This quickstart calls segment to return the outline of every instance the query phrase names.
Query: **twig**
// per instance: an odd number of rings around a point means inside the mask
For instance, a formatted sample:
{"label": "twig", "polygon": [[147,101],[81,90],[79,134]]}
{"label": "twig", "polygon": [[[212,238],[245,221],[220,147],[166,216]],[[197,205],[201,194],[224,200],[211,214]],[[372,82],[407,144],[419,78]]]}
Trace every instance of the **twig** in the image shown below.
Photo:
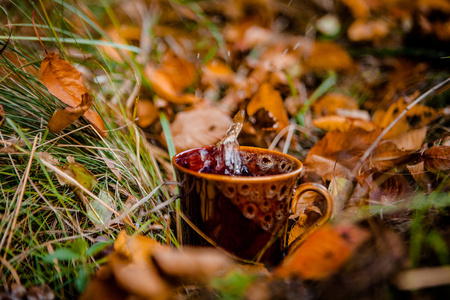
{"label": "twig", "polygon": [[387,126],[373,143],[366,151],[360,159],[358,163],[352,172],[354,175],[363,164],[365,160],[369,157],[372,152],[378,145],[383,138],[399,121],[410,109],[426,98],[430,95],[438,90],[445,85],[450,82],[450,77],[442,82],[436,85],[420,96],[413,102],[404,109],[394,121],[390,123],[388,127]]}

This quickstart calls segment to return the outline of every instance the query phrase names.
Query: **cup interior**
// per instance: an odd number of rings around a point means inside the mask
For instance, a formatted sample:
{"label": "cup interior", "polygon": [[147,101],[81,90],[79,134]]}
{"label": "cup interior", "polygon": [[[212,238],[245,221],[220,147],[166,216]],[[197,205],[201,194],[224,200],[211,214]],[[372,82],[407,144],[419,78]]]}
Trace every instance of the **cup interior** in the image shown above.
{"label": "cup interior", "polygon": [[[240,156],[243,164],[248,170],[250,175],[239,176],[242,177],[257,177],[264,176],[281,175],[299,171],[302,167],[302,163],[295,158],[283,153],[261,148],[241,146],[240,149]],[[185,151],[178,154],[173,158],[174,165],[181,170],[188,173],[198,173],[204,166],[203,158],[205,154],[212,150],[212,146],[205,146],[207,147],[198,148]]]}

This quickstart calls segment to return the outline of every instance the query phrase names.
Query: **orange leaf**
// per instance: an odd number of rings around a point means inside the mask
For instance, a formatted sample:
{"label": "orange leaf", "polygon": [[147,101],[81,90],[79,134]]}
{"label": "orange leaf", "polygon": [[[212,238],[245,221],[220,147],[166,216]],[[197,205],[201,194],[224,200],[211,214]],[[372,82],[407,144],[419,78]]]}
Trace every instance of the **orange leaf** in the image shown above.
{"label": "orange leaf", "polygon": [[356,100],[346,95],[338,93],[329,93],[317,100],[313,105],[313,109],[316,115],[320,116],[325,115],[336,115],[339,109],[358,109],[358,105]]}
{"label": "orange leaf", "polygon": [[272,87],[269,83],[263,83],[260,87],[258,91],[251,100],[248,104],[247,108],[247,112],[250,117],[252,117],[261,109],[263,109],[274,119],[275,123],[272,128],[279,131],[289,125],[288,116],[283,104],[283,101],[279,92]]}
{"label": "orange leaf", "polygon": [[68,126],[74,122],[86,112],[90,107],[92,103],[92,96],[88,93],[82,94],[82,102],[77,107],[73,108],[68,106],[64,109],[60,109],[55,112],[52,116],[48,122],[48,127],[50,132],[54,133],[58,133]]}
{"label": "orange leaf", "polygon": [[153,123],[158,117],[158,113],[157,109],[153,103],[153,102],[149,100],[141,99],[136,104],[136,117],[138,118],[137,123],[140,127],[144,128],[147,127]]}
{"label": "orange leaf", "polygon": [[155,93],[164,99],[173,103],[180,104],[191,104],[200,100],[193,95],[188,95],[190,94],[182,95],[179,91],[178,92],[173,84],[171,77],[166,73],[160,70],[158,70],[148,65],[145,69],[145,73],[147,77],[150,82]]}
{"label": "orange leaf", "polygon": [[56,53],[48,53],[46,57],[42,62],[41,67],[41,77],[44,84],[52,95],[71,107],[76,107],[81,103],[82,95],[89,92],[82,81],[82,74],[68,62],[60,59]]}
{"label": "orange leaf", "polygon": [[352,71],[354,68],[354,63],[352,59],[345,49],[339,45],[333,42],[325,41],[315,41],[311,53],[304,63],[305,63],[305,66],[315,71],[326,71],[330,70],[337,71]]}
{"label": "orange leaf", "polygon": [[354,23],[352,23],[348,29],[347,33],[350,40],[355,41],[373,41],[371,40],[377,41],[384,37],[388,35],[389,31],[389,23],[386,21],[381,19],[370,21],[361,19],[357,19]]}
{"label": "orange leaf", "polygon": [[350,128],[360,128],[368,132],[370,132],[378,128],[373,122],[357,119],[349,118],[341,116],[327,116],[321,117],[313,120],[313,125],[321,129],[328,131],[337,130],[341,132],[346,132],[350,130]]}
{"label": "orange leaf", "polygon": [[370,233],[365,229],[356,227],[344,228],[332,228],[328,224],[315,232],[298,248],[294,252],[290,253],[279,268],[275,270],[275,275],[282,277],[287,277],[296,275],[308,280],[318,280],[326,277],[338,271],[342,266],[352,255],[356,248],[370,237]]}
{"label": "orange leaf", "polygon": [[[60,59],[56,53],[48,53],[46,57],[42,62],[41,67],[41,77],[44,84],[50,93],[66,104],[72,107],[76,107],[80,105],[82,101],[82,95],[89,92],[83,82],[82,79],[81,73],[72,66],[69,62]],[[90,109],[85,112],[84,116],[102,136],[107,136],[106,129],[102,120],[98,113],[91,109]]]}

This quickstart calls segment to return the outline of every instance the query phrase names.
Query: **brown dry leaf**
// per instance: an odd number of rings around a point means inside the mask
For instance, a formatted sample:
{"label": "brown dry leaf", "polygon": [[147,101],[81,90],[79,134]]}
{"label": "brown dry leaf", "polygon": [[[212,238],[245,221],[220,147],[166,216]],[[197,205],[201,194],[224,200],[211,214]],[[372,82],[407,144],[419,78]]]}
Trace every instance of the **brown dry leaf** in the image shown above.
{"label": "brown dry leaf", "polygon": [[69,106],[65,107],[65,109],[58,109],[52,116],[48,122],[48,127],[50,132],[54,133],[58,133],[74,122],[86,112],[90,107],[92,103],[92,96],[88,93],[82,94],[82,99],[81,103],[77,106],[73,108]]}
{"label": "brown dry leaf", "polygon": [[324,178],[329,181],[330,181],[335,177],[348,178],[352,178],[351,170],[339,163],[334,160],[322,156],[316,155],[308,155],[305,161],[305,168]]}
{"label": "brown dry leaf", "polygon": [[139,99],[136,104],[136,117],[138,118],[137,123],[140,127],[144,128],[150,126],[158,117],[158,111],[154,104],[153,105],[153,101],[144,99]]}
{"label": "brown dry leaf", "polygon": [[[48,53],[46,57],[42,62],[41,67],[41,76],[43,83],[51,94],[66,104],[74,108],[80,105],[83,95],[89,92],[84,84],[82,80],[82,74],[77,70],[68,62],[59,58],[57,53]],[[92,108],[84,113],[85,117],[103,137],[107,135],[105,126],[100,116]]]}
{"label": "brown dry leaf", "polygon": [[425,166],[427,170],[434,171],[445,171],[450,169],[450,146],[435,146],[425,151],[422,155],[424,159]]}
{"label": "brown dry leaf", "polygon": [[333,200],[333,210],[331,218],[335,218],[343,209],[346,204],[352,195],[354,188],[354,183],[350,180],[346,178],[340,177],[334,177],[331,181],[328,190],[330,193]]}
{"label": "brown dry leaf", "polygon": [[[308,153],[306,159],[306,163],[314,155],[316,155],[324,157],[340,163],[351,170],[354,166],[358,159],[364,152],[375,140],[380,135],[381,131],[378,129],[368,132],[360,128],[355,128],[351,127],[349,131],[343,132],[336,131],[336,130],[328,132],[321,140],[314,145]],[[344,175],[339,177],[345,177]]]}
{"label": "brown dry leaf", "polygon": [[369,121],[340,116],[336,116],[332,115],[333,116],[326,116],[314,119],[313,121],[313,125],[323,130],[328,131],[337,130],[341,132],[346,132],[353,128],[360,128],[368,132],[373,131],[378,128],[375,124]]}
{"label": "brown dry leaf", "polygon": [[357,42],[362,41],[374,41],[376,42],[388,35],[390,31],[389,24],[387,21],[381,19],[373,20],[358,19],[353,22],[348,29],[347,34],[350,40]]}
{"label": "brown dry leaf", "polygon": [[283,104],[283,101],[279,92],[273,88],[271,84],[267,83],[263,83],[260,87],[258,91],[250,101],[247,106],[247,114],[251,117],[255,117],[256,113],[262,109],[267,112],[268,116],[272,118],[274,122],[272,128],[279,132],[284,128],[289,125],[289,121],[288,116]]}
{"label": "brown dry leaf", "polygon": [[3,124],[5,123],[5,113],[2,105],[0,103],[0,127],[4,125]]}
{"label": "brown dry leaf", "polygon": [[376,173],[372,174],[365,179],[365,183],[369,186],[370,190],[369,195],[369,203],[372,205],[378,205],[389,206],[398,205],[399,200],[404,204],[409,202],[410,198],[414,193],[414,191],[407,181],[404,176],[399,174],[380,173]]}
{"label": "brown dry leaf", "polygon": [[[388,139],[396,137],[403,134],[409,130],[421,128],[425,126],[434,120],[438,116],[438,112],[433,108],[418,104],[414,106],[407,112],[405,116],[398,121],[395,125],[384,137],[384,139]],[[378,109],[374,114],[373,122],[378,126],[383,129],[387,127],[406,109],[407,105],[402,99],[392,105],[386,110],[382,109]]]}
{"label": "brown dry leaf", "polygon": [[414,165],[408,165],[406,166],[408,170],[414,179],[425,191],[430,192],[432,191],[432,180],[425,169],[424,162],[424,161],[421,162]]}
{"label": "brown dry leaf", "polygon": [[284,260],[281,266],[276,269],[274,273],[277,276],[284,277],[299,276],[303,279],[308,280],[319,280],[336,273],[349,258],[354,254],[355,250],[369,238],[371,234],[368,230],[356,226],[344,228],[336,228],[326,225],[315,232],[299,247],[289,254]]}
{"label": "brown dry leaf", "polygon": [[356,100],[351,97],[344,94],[338,93],[328,93],[317,100],[313,105],[313,109],[314,113],[318,116],[335,115],[337,114],[339,109],[358,109],[358,104]]}
{"label": "brown dry leaf", "polygon": [[374,150],[370,159],[369,164],[370,167],[375,168],[380,171],[382,170],[386,170],[402,163],[407,162],[412,151],[407,151],[398,149],[398,146],[390,141],[384,141],[379,144]]}
{"label": "brown dry leaf", "polygon": [[215,144],[223,138],[227,130],[232,124],[232,119],[226,114],[216,108],[199,108],[178,113],[176,116],[174,121],[171,125],[171,132],[173,136],[173,141],[178,152],[202,146]]}
{"label": "brown dry leaf", "polygon": [[427,129],[428,128],[424,127],[419,129],[409,131],[397,137],[390,140],[390,142],[391,142],[396,145],[399,150],[406,151],[412,151],[419,150],[422,146],[425,140],[427,132]]}
{"label": "brown dry leaf", "polygon": [[312,47],[312,50],[310,54],[307,58],[304,63],[306,67],[316,72],[327,71],[331,70],[337,72],[352,71],[355,66],[353,60],[345,49],[336,43],[328,41],[315,41]]}

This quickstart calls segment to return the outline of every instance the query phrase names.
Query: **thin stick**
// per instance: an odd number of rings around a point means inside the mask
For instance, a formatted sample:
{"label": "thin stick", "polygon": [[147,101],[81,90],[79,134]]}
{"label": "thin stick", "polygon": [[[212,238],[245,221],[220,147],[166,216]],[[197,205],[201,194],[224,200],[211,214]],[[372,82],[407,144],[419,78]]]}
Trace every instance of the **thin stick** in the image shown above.
{"label": "thin stick", "polygon": [[48,53],[47,50],[42,41],[39,34],[38,33],[35,23],[34,16],[35,10],[33,10],[32,15],[32,20],[33,26],[35,30],[37,36],[47,56]]}
{"label": "thin stick", "polygon": [[352,173],[355,174],[358,170],[363,164],[365,160],[369,157],[372,152],[378,145],[383,138],[398,122],[410,109],[426,98],[430,95],[438,90],[445,85],[450,82],[450,77],[442,82],[436,85],[420,96],[416,100],[406,107],[394,121],[390,123],[388,127],[386,127],[370,147],[366,151],[357,164]]}

